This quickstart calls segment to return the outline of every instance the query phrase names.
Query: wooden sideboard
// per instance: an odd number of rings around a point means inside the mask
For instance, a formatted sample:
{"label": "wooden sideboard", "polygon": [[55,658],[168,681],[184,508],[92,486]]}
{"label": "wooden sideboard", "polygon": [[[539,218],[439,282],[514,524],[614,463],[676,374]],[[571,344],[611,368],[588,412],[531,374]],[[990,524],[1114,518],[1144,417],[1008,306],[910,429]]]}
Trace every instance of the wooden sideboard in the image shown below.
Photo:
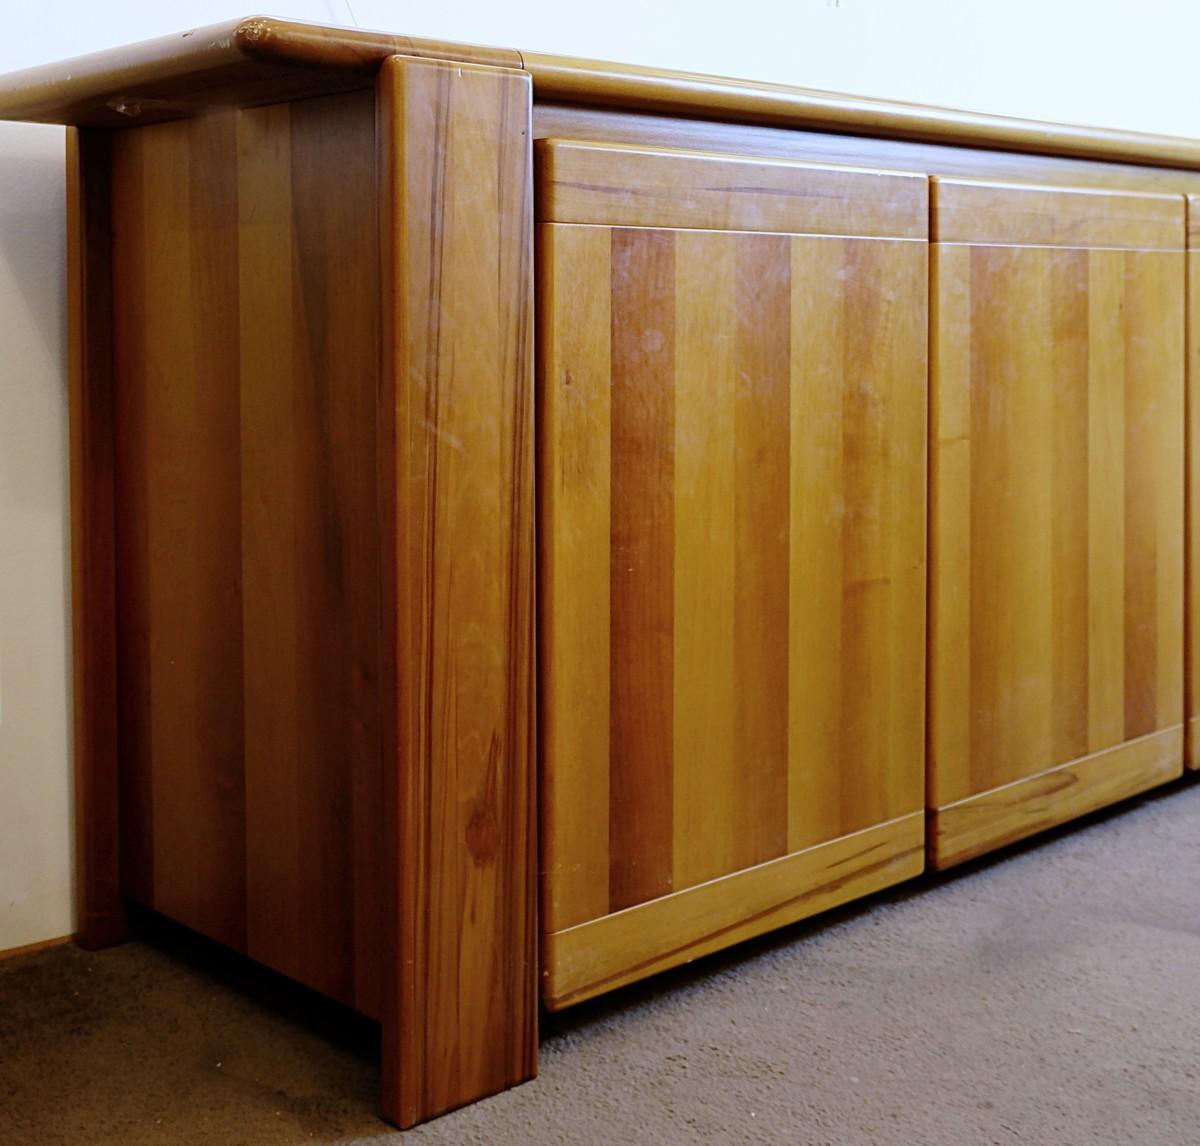
{"label": "wooden sideboard", "polygon": [[504,50],[254,18],[0,79],[0,117],[68,124],[72,530],[80,942],[97,948],[125,937],[128,904],[151,908],[381,1021],[385,1116],[405,1127],[534,1075],[539,1015],[832,906],[975,856],[1169,781],[1200,763],[1196,450],[1195,337],[1200,142],[1019,121]]}

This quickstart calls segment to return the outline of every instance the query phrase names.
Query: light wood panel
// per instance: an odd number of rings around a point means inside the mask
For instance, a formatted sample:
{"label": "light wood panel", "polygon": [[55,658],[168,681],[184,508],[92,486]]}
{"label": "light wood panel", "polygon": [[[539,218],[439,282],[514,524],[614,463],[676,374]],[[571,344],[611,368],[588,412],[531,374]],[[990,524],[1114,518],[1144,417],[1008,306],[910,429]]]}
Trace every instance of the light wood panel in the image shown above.
{"label": "light wood panel", "polygon": [[580,924],[554,936],[555,959],[543,968],[543,992],[551,1009],[561,1009],[671,967],[876,892],[919,874],[923,868],[925,844],[924,814],[913,813],[674,893],[666,897]]}
{"label": "light wood panel", "polygon": [[928,227],[925,211],[927,192],[924,181],[909,174],[830,167],[708,153],[638,149],[626,145],[540,140],[538,218],[543,221],[630,227],[660,227],[924,238]]}
{"label": "light wood panel", "polygon": [[1183,746],[1183,728],[1178,725],[1068,762],[940,808],[930,816],[930,845],[941,867],[951,866],[994,850],[998,839],[1012,843],[1119,801],[1135,796],[1178,777]]}
{"label": "light wood panel", "polygon": [[1187,449],[1186,506],[1186,558],[1187,578],[1185,704],[1186,729],[1185,750],[1187,768],[1193,770],[1200,769],[1200,397],[1196,394],[1200,381],[1200,253],[1200,196],[1188,195],[1187,200],[1187,381],[1186,406]]}
{"label": "light wood panel", "polygon": [[1105,188],[1072,189],[1069,193],[1057,188],[940,178],[931,207],[931,240],[942,243],[1002,244],[1178,250],[1180,243],[1179,195],[1139,193],[1133,194]]}
{"label": "light wood panel", "polygon": [[[942,867],[1146,786],[1136,755],[1105,750],[1176,727],[1182,722],[1183,204],[1179,197],[1104,196],[1064,189],[997,187],[983,195],[977,185],[933,180],[935,239],[933,252],[930,805],[939,811],[931,861]],[[1052,801],[1041,784],[1009,788],[1001,798],[978,796],[1086,758],[1090,763],[1058,775],[1093,791]],[[970,213],[980,208],[979,242],[970,242]],[[969,815],[944,811],[969,802]],[[1152,775],[1168,778],[1160,761]]]}
{"label": "light wood panel", "polygon": [[[787,234],[779,230],[795,215],[792,199],[783,195],[775,216],[759,214],[765,232],[544,222],[539,229],[541,298],[541,543],[544,993],[553,1007],[576,997],[579,985],[558,989],[562,935],[628,909],[662,956],[628,972],[632,979],[696,953],[693,942],[675,947],[675,908],[656,910],[683,890],[913,814],[921,808],[923,724],[926,244],[921,240]],[[689,161],[701,186],[712,166],[706,158],[638,152],[621,163],[657,165],[682,182]],[[907,235],[925,219],[924,179],[911,178],[912,217],[896,228]],[[542,183],[565,171],[551,144],[540,153]],[[887,864],[894,879],[915,872],[905,845]],[[797,164],[778,177],[801,192],[812,171]],[[864,173],[868,212],[878,176]],[[741,171],[753,188],[752,160]]]}
{"label": "light wood panel", "polygon": [[536,878],[533,637],[533,368],[531,92],[528,76],[517,71],[397,58],[384,65],[379,89],[385,337],[381,466],[384,482],[386,692],[396,697],[385,719],[385,758],[397,762],[386,786],[388,898],[394,956],[385,971],[383,1062],[385,1114],[403,1127],[523,1080],[536,1072]]}
{"label": "light wood panel", "polygon": [[380,1013],[382,801],[379,714],[379,547],[375,448],[379,345],[374,109],[369,93],[129,130],[113,136],[117,542],[123,885],[131,897],[371,1015]]}

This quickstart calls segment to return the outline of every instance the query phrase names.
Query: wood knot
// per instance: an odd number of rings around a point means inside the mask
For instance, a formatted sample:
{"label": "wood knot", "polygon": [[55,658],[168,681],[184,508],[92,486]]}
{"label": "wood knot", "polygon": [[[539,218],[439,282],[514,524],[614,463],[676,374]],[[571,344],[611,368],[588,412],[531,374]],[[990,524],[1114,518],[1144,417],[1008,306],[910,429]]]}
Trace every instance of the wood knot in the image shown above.
{"label": "wood knot", "polygon": [[466,828],[466,843],[476,866],[482,867],[495,862],[499,847],[499,827],[494,809],[490,803],[480,802],[476,806]]}

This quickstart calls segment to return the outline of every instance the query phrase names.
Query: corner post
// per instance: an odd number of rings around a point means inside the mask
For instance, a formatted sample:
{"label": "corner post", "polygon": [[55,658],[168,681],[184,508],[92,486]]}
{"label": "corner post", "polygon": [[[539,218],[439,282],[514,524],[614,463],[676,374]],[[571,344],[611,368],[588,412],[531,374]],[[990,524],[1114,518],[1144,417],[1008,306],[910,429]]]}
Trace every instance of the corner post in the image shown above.
{"label": "corner post", "polygon": [[385,830],[391,927],[384,974],[383,1083],[385,1116],[403,1128],[534,1076],[537,1051],[533,513],[532,77],[518,70],[394,56],[380,70],[377,89],[384,325],[379,457],[384,564]]}
{"label": "corner post", "polygon": [[114,406],[112,367],[111,178],[108,132],[67,128],[67,209],[70,471],[75,792],[76,939],[85,948],[96,949],[124,941],[128,928],[120,887],[119,796],[117,717],[116,583],[114,517]]}

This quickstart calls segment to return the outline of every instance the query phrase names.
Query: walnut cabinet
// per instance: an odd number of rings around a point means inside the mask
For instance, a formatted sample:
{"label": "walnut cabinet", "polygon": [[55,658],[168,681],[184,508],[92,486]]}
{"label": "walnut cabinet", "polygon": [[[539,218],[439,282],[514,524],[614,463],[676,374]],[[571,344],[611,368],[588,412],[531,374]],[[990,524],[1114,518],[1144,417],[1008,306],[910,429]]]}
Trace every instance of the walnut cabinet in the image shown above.
{"label": "walnut cabinet", "polygon": [[68,124],[71,471],[79,941],[96,948],[125,938],[132,904],[168,916],[381,1022],[384,1115],[405,1127],[534,1075],[539,1005],[556,1009],[1173,781],[1200,759],[1200,577],[1196,298],[1200,143],[1013,120],[392,35],[252,19],[0,79],[0,117]]}

